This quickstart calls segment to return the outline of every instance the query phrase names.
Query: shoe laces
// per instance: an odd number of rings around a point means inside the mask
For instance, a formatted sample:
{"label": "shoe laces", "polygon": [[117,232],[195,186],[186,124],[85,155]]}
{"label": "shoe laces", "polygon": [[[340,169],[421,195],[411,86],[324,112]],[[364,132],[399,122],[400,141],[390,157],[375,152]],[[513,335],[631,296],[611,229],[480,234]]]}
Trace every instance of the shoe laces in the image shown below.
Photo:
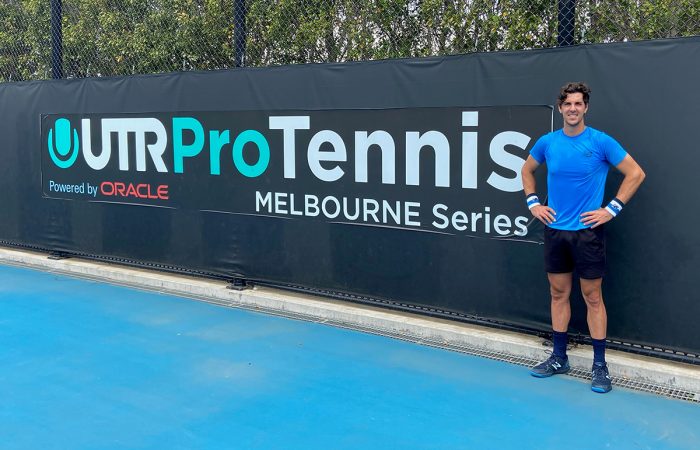
{"label": "shoe laces", "polygon": [[548,357],[546,361],[552,362],[555,361],[564,361],[568,358],[561,357],[557,355],[554,354],[553,351],[547,351],[546,354],[548,354]]}
{"label": "shoe laces", "polygon": [[607,365],[603,364],[593,364],[592,372],[594,377],[604,377],[608,376],[608,374]]}

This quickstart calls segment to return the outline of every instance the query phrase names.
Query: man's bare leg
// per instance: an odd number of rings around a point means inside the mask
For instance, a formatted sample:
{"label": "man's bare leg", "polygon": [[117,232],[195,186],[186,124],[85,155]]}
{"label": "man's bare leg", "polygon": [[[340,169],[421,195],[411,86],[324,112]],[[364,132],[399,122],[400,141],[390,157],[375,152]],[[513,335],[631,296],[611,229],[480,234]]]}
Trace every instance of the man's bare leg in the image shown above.
{"label": "man's bare leg", "polygon": [[553,330],[557,332],[567,332],[571,315],[570,296],[572,285],[572,273],[547,273],[550,285],[551,305],[551,315]]}
{"label": "man's bare leg", "polygon": [[607,366],[605,362],[605,354],[607,326],[607,316],[602,294],[602,278],[596,279],[580,279],[581,289],[587,308],[587,319],[593,346],[594,354],[594,362],[592,368],[592,380],[591,389],[596,392],[603,393],[609,392],[612,388],[611,380]]}
{"label": "man's bare leg", "polygon": [[566,373],[571,369],[566,354],[566,350],[568,339],[566,334],[571,314],[570,301],[569,299],[572,285],[572,273],[548,273],[548,278],[550,283],[551,305],[551,309],[553,332],[553,340],[554,348],[551,356],[545,361],[537,365],[531,369],[531,375],[541,378],[548,377],[553,375]]}
{"label": "man's bare leg", "polygon": [[587,320],[590,334],[592,339],[605,339],[607,332],[607,316],[602,294],[602,278],[596,279],[580,279],[581,289],[587,308]]}

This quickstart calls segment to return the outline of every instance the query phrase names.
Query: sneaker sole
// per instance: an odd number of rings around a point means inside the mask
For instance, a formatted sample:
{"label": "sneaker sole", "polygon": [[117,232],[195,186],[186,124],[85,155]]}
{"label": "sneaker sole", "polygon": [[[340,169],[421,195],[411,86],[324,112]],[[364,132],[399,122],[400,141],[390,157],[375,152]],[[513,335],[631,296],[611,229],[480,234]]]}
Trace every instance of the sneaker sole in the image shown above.
{"label": "sneaker sole", "polygon": [[600,393],[606,393],[611,391],[613,389],[611,388],[607,389],[596,387],[591,387],[591,389],[593,392]]}
{"label": "sneaker sole", "polygon": [[560,374],[564,374],[568,373],[571,369],[569,366],[566,370],[560,371],[555,372],[551,374],[541,374],[534,372],[530,371],[531,376],[538,378],[546,378],[555,375]]}

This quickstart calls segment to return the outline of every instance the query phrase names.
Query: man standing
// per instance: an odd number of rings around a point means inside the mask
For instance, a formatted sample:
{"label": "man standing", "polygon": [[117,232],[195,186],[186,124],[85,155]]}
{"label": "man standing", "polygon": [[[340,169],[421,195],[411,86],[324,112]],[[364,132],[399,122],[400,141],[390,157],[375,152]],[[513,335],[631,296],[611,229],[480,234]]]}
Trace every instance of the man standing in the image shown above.
{"label": "man standing", "polygon": [[[607,316],[601,289],[606,263],[603,225],[617,216],[636,191],[646,176],[644,172],[629,154],[614,139],[602,132],[585,125],[584,117],[588,109],[590,90],[586,84],[578,82],[565,85],[561,89],[557,104],[564,121],[563,128],[541,137],[533,147],[522,169],[522,178],[528,206],[533,216],[545,224],[544,238],[545,266],[550,286],[554,351],[548,359],[530,370],[534,377],[547,377],[568,372],[570,368],[566,352],[568,341],[567,330],[571,314],[570,297],[574,269],[580,278],[581,291],[587,307],[587,321],[594,351],[594,362],[592,368],[592,390],[601,393],[609,392],[612,386],[605,358],[605,341],[607,329]],[[625,176],[614,198],[602,208],[605,183],[610,165],[614,166]],[[547,162],[548,205],[540,203],[536,191],[534,172],[543,162]]]}

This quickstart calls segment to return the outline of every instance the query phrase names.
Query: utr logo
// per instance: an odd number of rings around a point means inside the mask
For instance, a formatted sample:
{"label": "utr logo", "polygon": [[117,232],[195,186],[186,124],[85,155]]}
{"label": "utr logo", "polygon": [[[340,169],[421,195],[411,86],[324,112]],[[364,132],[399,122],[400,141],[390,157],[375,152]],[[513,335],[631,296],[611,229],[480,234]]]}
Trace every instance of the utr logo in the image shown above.
{"label": "utr logo", "polygon": [[54,164],[60,168],[65,169],[71,167],[76,160],[79,152],[79,139],[77,129],[71,128],[71,124],[69,120],[64,118],[58,118],[54,125],[54,129],[49,129],[48,138],[48,146],[49,154]]}

